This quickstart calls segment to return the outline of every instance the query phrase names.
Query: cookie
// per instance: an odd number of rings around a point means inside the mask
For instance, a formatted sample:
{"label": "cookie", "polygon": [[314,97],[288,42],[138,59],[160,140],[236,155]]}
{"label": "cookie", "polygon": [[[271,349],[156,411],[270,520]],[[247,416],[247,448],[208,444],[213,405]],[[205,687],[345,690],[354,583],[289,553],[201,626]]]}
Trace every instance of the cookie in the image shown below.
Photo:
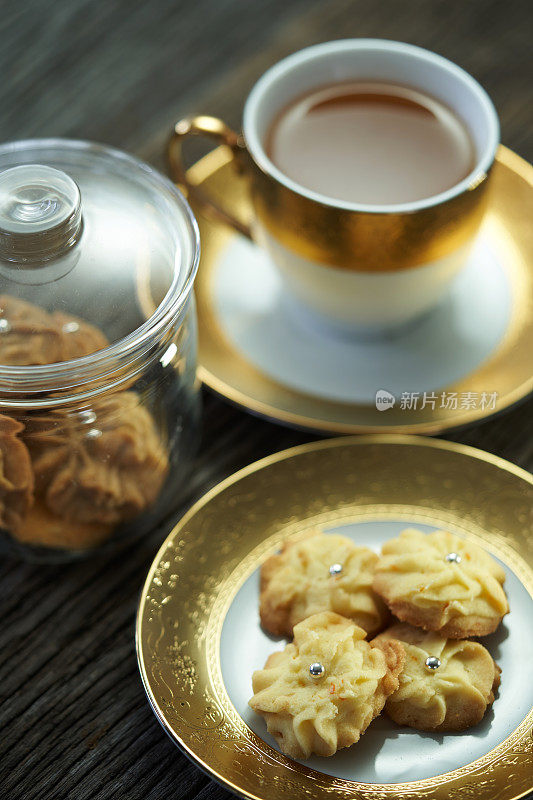
{"label": "cookie", "polygon": [[0,363],[13,366],[47,365],[66,361],[88,355],[107,346],[109,342],[101,330],[77,317],[57,311],[51,314],[39,306],[9,295],[0,295],[0,320],[3,326],[0,332]]}
{"label": "cookie", "polygon": [[407,529],[383,546],[382,554],[376,566],[373,588],[383,598],[394,615],[403,621],[424,629],[438,631],[446,638],[466,638],[472,636],[483,636],[493,632],[509,609],[503,586],[505,575],[503,568],[483,549],[446,531],[438,531],[428,534],[415,529]]}
{"label": "cookie", "polygon": [[114,525],[132,518],[139,514],[155,501],[168,473],[169,466],[168,455],[151,414],[141,403],[136,393],[123,391],[97,401],[88,410],[74,411],[55,411],[29,417],[26,425],[25,440],[31,455],[36,479],[36,490],[49,510],[56,515],[72,522],[103,525]]}
{"label": "cookie", "polygon": [[12,533],[19,542],[35,546],[74,550],[85,550],[97,546],[110,537],[113,531],[112,526],[96,523],[73,523],[51,513],[42,501],[37,500]]}
{"label": "cookie", "polygon": [[264,563],[261,572],[260,615],[262,626],[272,634],[291,636],[294,626],[309,616],[324,611],[333,611],[352,620],[370,635],[374,635],[385,626],[389,616],[385,605],[372,589],[374,569],[378,556],[368,548],[356,546],[349,538],[334,534],[324,534],[317,530],[313,530],[297,540],[284,543],[280,553],[272,556]]}
{"label": "cookie", "polygon": [[373,640],[374,646],[387,647],[393,639],[400,641],[405,651],[406,660],[399,678],[399,687],[386,701],[385,710],[389,717],[399,724],[426,731],[461,731],[479,723],[494,700],[494,694],[500,682],[500,670],[487,650],[478,642],[446,639],[438,633],[423,631],[404,623],[393,626]]}
{"label": "cookie", "polygon": [[263,669],[254,672],[252,680],[254,694],[249,703],[252,709],[265,718],[268,732],[273,735],[282,751],[293,758],[306,759],[314,753],[321,756],[332,756],[339,750],[357,742],[370,723],[381,711],[386,700],[399,686],[398,677],[405,659],[402,645],[394,640],[382,643],[381,647],[372,647],[365,639],[365,632],[352,621],[332,612],[323,612],[309,617],[294,627],[294,641],[269,657]]}
{"label": "cookie", "polygon": [[24,427],[22,423],[15,419],[0,413],[0,527],[14,534],[19,529],[23,519],[30,509],[34,499],[34,480],[30,457],[27,449],[20,437]]}
{"label": "cookie", "polygon": [[106,347],[109,343],[107,338],[100,329],[73,315],[57,311],[52,314],[52,318],[61,335],[61,361],[67,361],[88,355]]}
{"label": "cookie", "polygon": [[62,360],[62,337],[57,325],[49,314],[41,307],[9,295],[0,295],[0,319],[2,323],[2,329],[0,337],[0,364],[13,366],[48,365]]}

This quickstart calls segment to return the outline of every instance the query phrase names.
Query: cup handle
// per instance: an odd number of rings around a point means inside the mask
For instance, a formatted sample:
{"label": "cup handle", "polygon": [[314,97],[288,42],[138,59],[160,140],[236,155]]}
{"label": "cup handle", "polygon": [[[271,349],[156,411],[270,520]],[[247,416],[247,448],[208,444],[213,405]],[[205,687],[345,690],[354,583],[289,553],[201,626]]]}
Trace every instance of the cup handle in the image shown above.
{"label": "cup handle", "polygon": [[241,137],[221,120],[214,117],[202,115],[183,119],[176,123],[167,148],[167,156],[170,173],[172,178],[183,190],[187,198],[193,200],[198,207],[204,214],[233,228],[238,232],[251,239],[251,228],[246,222],[242,221],[211,199],[194,184],[190,182],[183,159],[182,146],[184,139],[189,136],[202,136],[212,139],[219,145],[223,145],[229,148],[232,154],[232,165],[238,172],[242,172],[242,166],[239,162],[239,156],[246,149]]}

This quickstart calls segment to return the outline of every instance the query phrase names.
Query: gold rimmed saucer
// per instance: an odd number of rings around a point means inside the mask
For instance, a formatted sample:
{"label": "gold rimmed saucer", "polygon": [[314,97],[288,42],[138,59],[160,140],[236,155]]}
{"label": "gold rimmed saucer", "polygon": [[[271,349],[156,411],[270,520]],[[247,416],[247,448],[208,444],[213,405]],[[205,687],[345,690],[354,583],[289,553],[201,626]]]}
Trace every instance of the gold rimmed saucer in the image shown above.
{"label": "gold rimmed saucer", "polygon": [[[323,800],[334,797],[343,800],[464,800],[514,800],[533,788],[530,766],[533,749],[533,689],[524,668],[533,656],[533,644],[528,633],[533,605],[532,532],[533,480],[526,472],[492,455],[465,446],[416,436],[373,435],[326,440],[283,451],[245,468],[209,491],[175,527],[155,558],[142,591],[137,620],[137,650],[141,674],[151,706],[168,735],[203,769],[237,795],[258,800]],[[439,526],[476,542],[497,557],[507,573],[506,585],[511,611],[497,632],[483,641],[502,668],[502,684],[492,710],[478,726],[461,734],[435,735],[398,727],[384,717],[374,721],[359,743],[329,758],[300,764],[280,754],[261,721],[247,706],[253,669],[263,666],[265,655],[284,646],[261,631],[258,614],[259,566],[284,540],[317,525],[378,549],[382,541],[411,524],[428,531]]]}
{"label": "gold rimmed saucer", "polygon": [[[202,242],[202,257],[196,284],[199,324],[199,375],[204,384],[225,398],[251,412],[287,425],[329,433],[394,432],[415,433],[437,433],[487,417],[504,409],[526,397],[533,389],[531,352],[533,345],[533,237],[531,226],[533,191],[533,167],[505,147],[500,147],[495,169],[491,203],[484,227],[490,252],[496,251],[503,267],[510,294],[510,315],[502,336],[489,353],[458,379],[440,385],[437,396],[455,397],[455,402],[443,399],[440,405],[418,403],[418,408],[400,407],[399,402],[384,413],[370,400],[351,402],[296,389],[269,374],[245,354],[229,337],[218,313],[214,286],[220,256],[239,236],[218,222],[207,219],[197,210]],[[191,181],[244,219],[250,215],[243,181],[236,177],[224,148],[218,148],[191,167],[188,174]],[[474,405],[467,398],[480,397],[488,391],[493,401]],[[320,382],[320,365],[317,363],[317,381]],[[143,305],[150,305],[145,295]]]}

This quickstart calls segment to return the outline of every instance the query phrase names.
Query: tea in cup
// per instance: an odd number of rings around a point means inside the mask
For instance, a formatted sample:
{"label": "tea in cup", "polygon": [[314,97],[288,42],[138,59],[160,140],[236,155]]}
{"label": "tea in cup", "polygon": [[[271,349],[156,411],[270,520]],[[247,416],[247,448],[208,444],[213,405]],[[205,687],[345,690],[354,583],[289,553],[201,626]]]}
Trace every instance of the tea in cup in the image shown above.
{"label": "tea in cup", "polygon": [[244,107],[243,138],[214,117],[199,117],[178,122],[169,146],[170,167],[176,180],[189,189],[181,153],[182,140],[189,135],[208,135],[231,148],[236,166],[248,179],[254,218],[250,229],[219,208],[222,218],[265,248],[283,278],[283,289],[296,313],[341,332],[373,334],[389,331],[426,313],[440,301],[464,263],[484,215],[491,168],[499,142],[498,116],[488,95],[468,73],[444,58],[415,46],[390,41],[357,39],[318,44],[291,55],[268,70],[253,87]]}

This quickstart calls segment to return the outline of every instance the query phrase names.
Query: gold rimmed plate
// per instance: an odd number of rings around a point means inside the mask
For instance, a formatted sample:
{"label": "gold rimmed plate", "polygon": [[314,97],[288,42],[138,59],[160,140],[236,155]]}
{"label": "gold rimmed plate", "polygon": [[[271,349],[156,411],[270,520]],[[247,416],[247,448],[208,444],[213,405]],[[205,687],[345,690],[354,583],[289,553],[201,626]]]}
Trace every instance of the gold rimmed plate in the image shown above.
{"label": "gold rimmed plate", "polygon": [[[467,266],[444,303],[434,313],[388,340],[342,340],[296,319],[286,304],[277,273],[258,247],[218,222],[206,218],[196,209],[201,231],[202,258],[195,286],[199,321],[199,375],[206,386],[248,411],[287,425],[328,433],[394,432],[413,433],[439,433],[492,415],[523,399],[532,391],[531,350],[533,343],[533,235],[530,222],[533,211],[533,167],[509,150],[501,146],[495,166],[489,211]],[[227,153],[220,147],[189,169],[190,181],[245,220],[250,214],[245,182],[235,175]],[[377,407],[375,395],[382,391],[394,398],[394,406]],[[146,294],[141,300],[148,310],[151,302]]]}
{"label": "gold rimmed plate", "polygon": [[[440,800],[514,800],[532,789],[531,759],[533,752],[533,689],[528,673],[533,657],[530,623],[533,607],[532,531],[533,481],[527,473],[496,457],[462,445],[411,436],[370,435],[317,442],[279,453],[245,468],[207,493],[172,531],[154,561],[142,592],[137,621],[137,650],[142,679],[153,710],[168,734],[201,768],[238,795],[259,800],[293,800],[336,797],[345,800],[375,800],[421,798]],[[267,733],[263,721],[248,708],[252,670],[262,667],[267,655],[285,644],[266,635],[258,624],[259,565],[286,540],[317,524],[327,533],[335,530],[377,550],[383,542],[410,524],[427,531],[443,527],[484,547],[504,566],[511,611],[495,634],[482,640],[502,669],[502,684],[492,709],[478,726],[460,734],[429,734],[397,726],[383,716],[374,721],[358,744],[331,757],[300,763],[283,756]]]}

